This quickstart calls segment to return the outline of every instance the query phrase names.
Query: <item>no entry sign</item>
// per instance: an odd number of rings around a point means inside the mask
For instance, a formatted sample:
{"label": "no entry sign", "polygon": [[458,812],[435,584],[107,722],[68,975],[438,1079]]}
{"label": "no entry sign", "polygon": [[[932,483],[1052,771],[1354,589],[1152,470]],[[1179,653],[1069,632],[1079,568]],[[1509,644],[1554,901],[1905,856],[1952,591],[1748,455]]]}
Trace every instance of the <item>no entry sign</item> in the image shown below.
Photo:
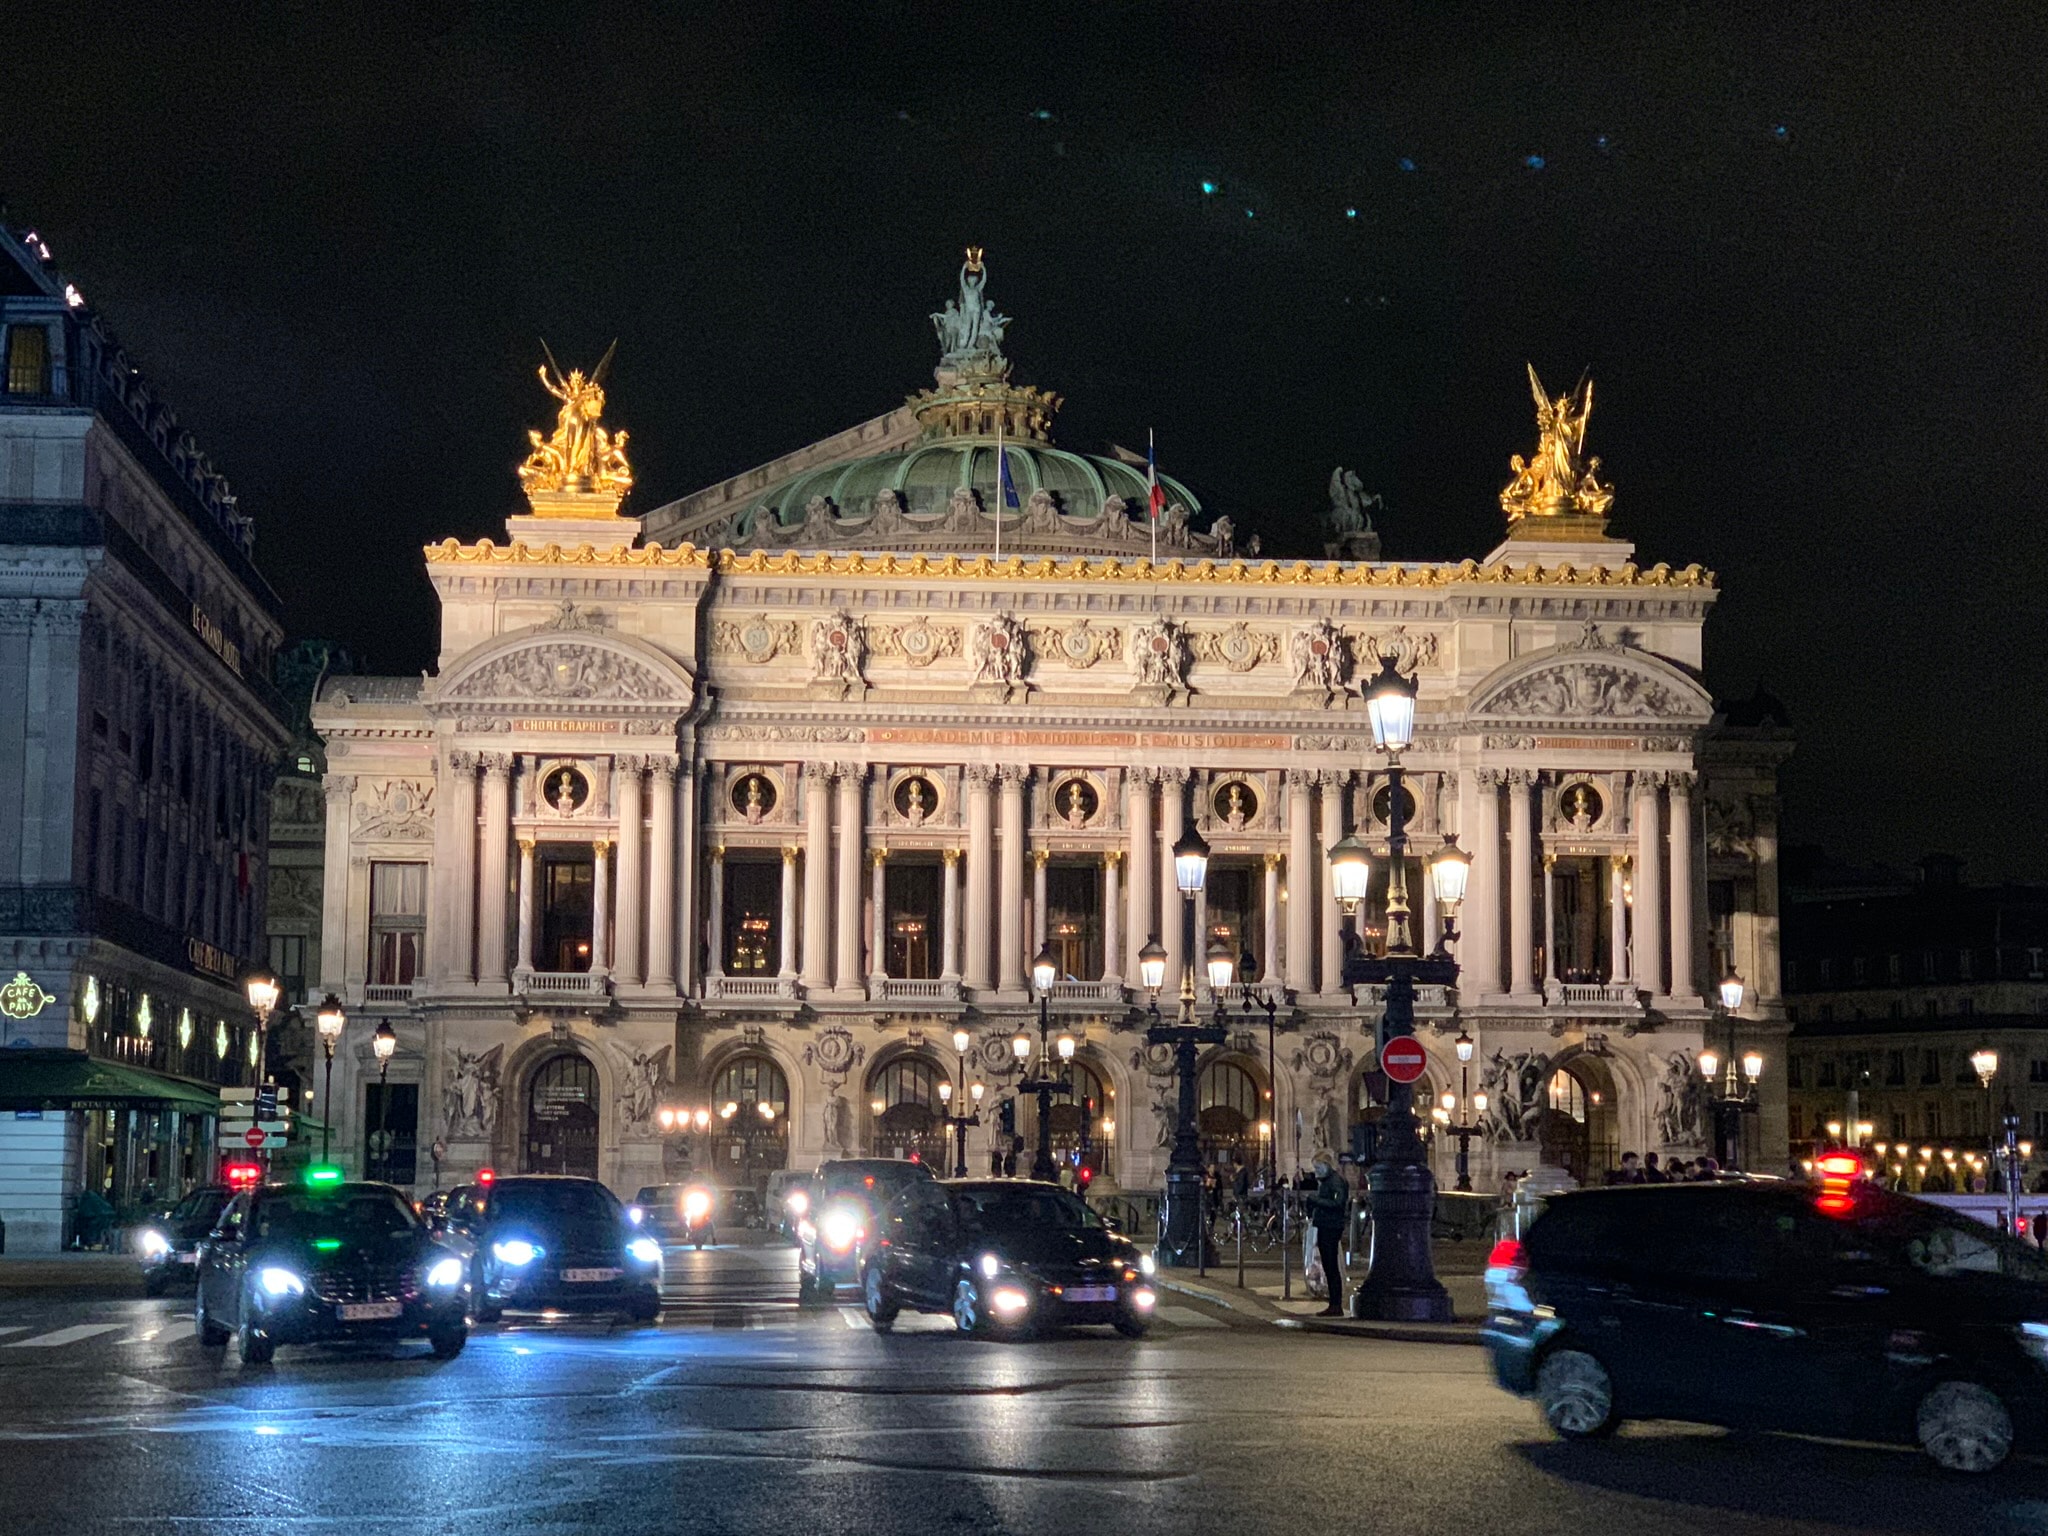
{"label": "no entry sign", "polygon": [[242,1138],[251,1149],[260,1149],[267,1139],[268,1133],[259,1127],[252,1126],[244,1132]]}
{"label": "no entry sign", "polygon": [[1388,1078],[1401,1084],[1411,1084],[1423,1076],[1427,1063],[1426,1051],[1412,1036],[1393,1037],[1382,1048],[1380,1054],[1380,1068]]}

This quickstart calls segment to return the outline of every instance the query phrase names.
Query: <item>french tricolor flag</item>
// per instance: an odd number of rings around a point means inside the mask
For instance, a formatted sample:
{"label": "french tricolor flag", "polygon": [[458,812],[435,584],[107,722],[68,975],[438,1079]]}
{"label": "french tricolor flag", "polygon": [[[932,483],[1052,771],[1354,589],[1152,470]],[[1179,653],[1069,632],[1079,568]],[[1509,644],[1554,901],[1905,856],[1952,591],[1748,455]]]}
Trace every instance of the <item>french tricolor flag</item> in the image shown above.
{"label": "french tricolor flag", "polygon": [[1165,504],[1165,494],[1158,481],[1152,431],[1148,427],[1148,447],[1146,456],[1149,512],[1151,518],[1156,521],[1163,511]]}

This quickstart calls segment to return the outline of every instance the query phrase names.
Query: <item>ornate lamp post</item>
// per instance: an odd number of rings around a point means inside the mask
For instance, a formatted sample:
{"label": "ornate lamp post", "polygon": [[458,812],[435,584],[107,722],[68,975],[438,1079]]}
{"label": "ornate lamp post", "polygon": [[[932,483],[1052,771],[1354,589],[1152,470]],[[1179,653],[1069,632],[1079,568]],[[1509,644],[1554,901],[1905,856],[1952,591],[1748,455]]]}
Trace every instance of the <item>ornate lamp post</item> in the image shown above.
{"label": "ornate lamp post", "polygon": [[276,977],[267,970],[259,969],[250,973],[244,981],[245,996],[255,1018],[259,1044],[257,1077],[259,1087],[265,1078],[263,1069],[267,1062],[265,1035],[270,1018],[280,1000],[282,989]]}
{"label": "ornate lamp post", "polygon": [[1140,975],[1151,995],[1147,1043],[1173,1047],[1179,1083],[1175,1134],[1166,1177],[1166,1212],[1157,1252],[1158,1263],[1178,1267],[1194,1267],[1209,1260],[1208,1242],[1201,1217],[1203,1175],[1197,1119],[1198,1056],[1201,1046],[1221,1044],[1228,1038],[1220,1020],[1204,1024],[1196,1022],[1193,979],[1194,931],[1194,897],[1204,889],[1210,847],[1191,820],[1173,849],[1177,885],[1183,897],[1183,954],[1188,958],[1180,978],[1180,1021],[1170,1026],[1159,1018],[1158,996],[1165,979],[1166,954],[1154,939],[1140,954]]}
{"label": "ornate lamp post", "polygon": [[[966,1146],[968,1128],[980,1126],[979,1109],[986,1089],[978,1079],[970,1084],[966,1082],[965,1055],[971,1043],[971,1035],[963,1029],[953,1032],[952,1040],[956,1053],[960,1083],[959,1092],[963,1113],[956,1115],[949,1113],[943,1117],[944,1124],[953,1132],[956,1148],[954,1177],[966,1177],[968,1173]],[[950,1109],[955,1093],[955,1085],[949,1081],[939,1083],[938,1089],[943,1107]]]}
{"label": "ornate lamp post", "polygon": [[1277,1002],[1270,994],[1260,995],[1256,984],[1257,960],[1253,952],[1247,947],[1236,962],[1245,1019],[1249,1022],[1261,1007],[1265,1013],[1268,1042],[1268,1092],[1272,1104],[1260,1123],[1260,1134],[1264,1144],[1260,1157],[1264,1185],[1269,1191],[1277,1187],[1277,1137],[1270,1131],[1278,1116],[1276,1054]]}
{"label": "ornate lamp post", "polygon": [[379,1112],[375,1143],[378,1150],[378,1178],[388,1181],[389,1165],[388,1145],[386,1138],[388,1115],[388,1069],[399,1042],[387,1019],[381,1020],[372,1038],[372,1048],[379,1066]]}
{"label": "ornate lamp post", "polygon": [[[1413,1109],[1412,1085],[1390,1082],[1380,1153],[1366,1175],[1376,1231],[1371,1270],[1350,1301],[1352,1317],[1438,1322],[1452,1317],[1450,1297],[1433,1273],[1429,1238],[1435,1191]],[[1455,984],[1459,967],[1444,953],[1422,956],[1414,944],[1406,890],[1404,793],[1400,753],[1412,743],[1417,684],[1401,675],[1389,657],[1363,691],[1377,748],[1388,755],[1390,881],[1384,956],[1366,956],[1354,935],[1350,940],[1342,977],[1345,985],[1376,984],[1386,989],[1379,1045],[1413,1033],[1416,986]],[[1355,913],[1366,892],[1369,865],[1363,845],[1348,837],[1331,849],[1332,884],[1348,912]],[[1440,874],[1431,866],[1438,894],[1461,897],[1469,857],[1458,850]]]}
{"label": "ornate lamp post", "polygon": [[1993,1112],[1993,1083],[1998,1073],[2000,1062],[1998,1053],[1988,1042],[1979,1046],[1968,1059],[1985,1093],[1988,1150],[1994,1162],[2001,1159],[1999,1132],[1992,1128],[1996,1122]]}
{"label": "ornate lamp post", "polygon": [[1462,1074],[1459,1094],[1444,1093],[1443,1106],[1446,1133],[1458,1138],[1456,1189],[1460,1192],[1471,1192],[1469,1148],[1471,1140],[1483,1131],[1480,1123],[1488,1109],[1488,1096],[1483,1092],[1472,1094],[1469,1081],[1469,1065],[1475,1053],[1475,1041],[1463,1029],[1453,1043]]}
{"label": "ornate lamp post", "polygon": [[[1759,1084],[1763,1068],[1762,1054],[1752,1050],[1738,1055],[1735,1018],[1745,996],[1745,982],[1733,971],[1719,986],[1720,1007],[1727,1026],[1728,1050],[1725,1060],[1710,1048],[1701,1050],[1696,1061],[1706,1086],[1715,1123],[1716,1153],[1723,1169],[1738,1170],[1741,1158],[1743,1116],[1759,1111]],[[1715,1080],[1717,1071],[1722,1075],[1717,1089]]]}
{"label": "ornate lamp post", "polygon": [[346,1013],[338,997],[330,991],[323,1000],[316,1014],[316,1028],[325,1054],[325,1078],[323,1087],[322,1114],[323,1125],[321,1158],[323,1163],[328,1160],[330,1147],[332,1074],[335,1048],[346,1026]]}
{"label": "ornate lamp post", "polygon": [[1072,1085],[1068,1069],[1077,1045],[1070,1034],[1061,1034],[1055,1047],[1049,1036],[1049,995],[1058,974],[1058,962],[1047,946],[1033,959],[1032,976],[1039,998],[1039,1045],[1035,1063],[1029,1035],[1021,1032],[1012,1041],[1013,1052],[1024,1075],[1017,1085],[1020,1092],[1035,1094],[1038,1105],[1037,1144],[1031,1175],[1034,1179],[1052,1181],[1058,1177],[1051,1151],[1050,1107],[1053,1096],[1071,1092]]}

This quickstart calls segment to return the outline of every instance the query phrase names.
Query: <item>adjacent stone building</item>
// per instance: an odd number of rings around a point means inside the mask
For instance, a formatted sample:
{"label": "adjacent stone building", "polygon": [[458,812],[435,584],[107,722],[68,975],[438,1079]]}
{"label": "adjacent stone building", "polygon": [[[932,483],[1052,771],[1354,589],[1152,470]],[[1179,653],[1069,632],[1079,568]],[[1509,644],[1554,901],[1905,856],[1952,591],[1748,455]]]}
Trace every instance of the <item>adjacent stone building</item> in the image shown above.
{"label": "adjacent stone building", "polygon": [[[1000,1126],[1034,1137],[1033,1104],[1016,1101],[1012,1035],[1038,1029],[1031,960],[1051,950],[1050,1025],[1077,1038],[1073,1092],[1052,1111],[1055,1143],[1127,1189],[1161,1184],[1173,1094],[1169,1059],[1144,1045],[1137,954],[1157,935],[1176,978],[1186,956],[1170,850],[1191,817],[1214,848],[1195,944],[1252,956],[1243,984],[1196,1006],[1228,1012],[1233,1038],[1203,1061],[1201,1122],[1210,1155],[1292,1165],[1323,1143],[1351,1144],[1379,1115],[1375,998],[1339,984],[1344,917],[1330,896],[1327,848],[1353,831],[1384,855],[1388,786],[1354,685],[1388,656],[1421,679],[1418,737],[1404,764],[1418,854],[1455,832],[1476,859],[1456,941],[1464,980],[1422,1003],[1431,1096],[1462,1086],[1451,1043],[1462,1028],[1478,1042],[1469,1085],[1491,1094],[1478,1176],[1549,1162],[1594,1178],[1626,1148],[1698,1155],[1707,1138],[1695,1065],[1716,977],[1736,966],[1751,988],[1739,1029],[1768,1059],[1756,1155],[1781,1162],[1786,1134],[1777,946],[1776,775],[1787,733],[1722,713],[1700,680],[1715,580],[1698,566],[1642,565],[1606,529],[1610,491],[1582,450],[1590,393],[1538,398],[1541,447],[1502,494],[1508,536],[1487,556],[1442,562],[1264,559],[1240,509],[1217,511],[1134,455],[1096,457],[1055,446],[1056,393],[1015,383],[974,255],[941,313],[936,383],[884,415],[635,519],[617,510],[632,480],[624,439],[601,426],[603,375],[543,373],[562,415],[521,471],[528,503],[500,541],[430,545],[425,564],[442,609],[441,652],[427,678],[333,678],[313,710],[327,747],[321,975],[353,1011],[337,1077],[338,1146],[361,1164],[369,1138],[413,1113],[422,1188],[492,1167],[594,1173],[623,1191],[707,1165],[734,1184],[849,1152],[941,1157],[939,1083],[979,1079],[988,1090],[968,1161],[983,1169]],[[1355,477],[1336,476],[1328,538],[1337,556],[1377,553]],[[369,1036],[388,1016],[402,1043],[381,1095]],[[1358,922],[1376,943],[1385,867]],[[1435,944],[1443,916],[1424,899],[1423,938]]]}
{"label": "adjacent stone building", "polygon": [[75,1197],[90,1188],[120,1210],[175,1193],[213,1170],[218,1088],[254,1082],[261,1049],[239,982],[262,948],[270,784],[287,728],[269,670],[282,630],[278,600],[252,562],[253,528],[219,475],[75,287],[62,280],[41,238],[0,231],[0,827],[0,1205],[10,1252],[52,1249],[69,1240]]}

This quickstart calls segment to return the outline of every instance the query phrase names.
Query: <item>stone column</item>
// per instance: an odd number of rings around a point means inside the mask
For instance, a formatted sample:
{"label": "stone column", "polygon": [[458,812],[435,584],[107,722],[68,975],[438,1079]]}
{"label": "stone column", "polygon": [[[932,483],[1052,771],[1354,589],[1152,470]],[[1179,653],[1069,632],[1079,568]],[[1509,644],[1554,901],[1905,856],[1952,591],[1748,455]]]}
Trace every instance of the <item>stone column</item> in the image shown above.
{"label": "stone column", "polygon": [[966,868],[966,901],[965,954],[962,977],[965,988],[986,991],[993,986],[994,833],[992,793],[995,771],[987,765],[975,764],[966,768],[968,845]]}
{"label": "stone column", "polygon": [[1049,930],[1047,916],[1047,898],[1049,850],[1037,848],[1032,855],[1033,871],[1032,960],[1045,949]]}
{"label": "stone column", "polygon": [[1287,859],[1287,908],[1285,973],[1287,986],[1301,996],[1312,994],[1316,987],[1314,944],[1317,906],[1321,883],[1315,865],[1312,775],[1303,769],[1288,769],[1286,774],[1289,847]]}
{"label": "stone column", "polygon": [[642,779],[645,760],[637,756],[615,756],[613,766],[615,804],[619,825],[615,905],[616,951],[614,968],[617,979],[629,986],[637,986],[641,977],[641,924],[646,910],[642,886],[644,818]]}
{"label": "stone column", "polygon": [[714,845],[708,849],[707,888],[707,911],[709,934],[707,975],[721,977],[724,973],[724,864],[726,849],[721,845]]}
{"label": "stone column", "polygon": [[1419,866],[1417,884],[1419,888],[1422,920],[1421,943],[1425,954],[1433,954],[1437,950],[1441,936],[1441,913],[1436,897],[1435,884],[1425,863]]}
{"label": "stone column", "polygon": [[1662,922],[1663,885],[1662,836],[1659,775],[1646,772],[1635,775],[1632,820],[1637,840],[1633,908],[1634,944],[1632,970],[1638,986],[1656,996],[1666,995]]}
{"label": "stone column", "polygon": [[676,780],[677,818],[676,881],[677,909],[674,925],[680,947],[676,957],[676,979],[679,991],[686,996],[695,995],[701,958],[705,949],[699,917],[700,884],[698,851],[704,810],[701,801],[702,781],[692,762],[686,758],[679,761]]}
{"label": "stone column", "polygon": [[650,757],[649,856],[647,912],[648,953],[647,958],[647,983],[650,988],[669,989],[676,984],[673,953],[676,928],[675,895],[675,758],[665,755]]}
{"label": "stone column", "polygon": [[1499,809],[1500,771],[1492,769],[1461,770],[1460,809],[1467,835],[1464,845],[1474,860],[1468,877],[1467,899],[1461,909],[1460,998],[1464,1004],[1501,993],[1501,900],[1503,861]]}
{"label": "stone column", "polygon": [[[806,827],[802,929],[802,980],[806,990],[823,991],[831,984],[830,920],[831,830],[830,766],[823,764],[805,764],[803,771]],[[712,941],[714,958],[722,948],[722,936],[715,933]]]}
{"label": "stone column", "polygon": [[594,842],[593,895],[593,919],[591,973],[601,975],[609,974],[611,967],[611,897],[610,864],[611,844],[600,838]]}
{"label": "stone column", "polygon": [[[323,985],[340,990],[336,983],[345,974],[350,938],[348,924],[341,919],[346,910],[349,863],[349,825],[352,797],[357,778],[352,775],[329,773],[324,780],[325,823],[320,970]],[[430,906],[428,922],[429,977],[438,982],[444,973],[440,966],[447,924],[441,913]],[[435,828],[437,853],[442,841],[438,820]]]}
{"label": "stone column", "polygon": [[454,862],[451,895],[453,920],[448,957],[448,977],[460,984],[473,980],[476,928],[477,786],[477,753],[455,753],[450,755],[455,772],[449,804]]}
{"label": "stone column", "polygon": [[1168,955],[1161,998],[1177,997],[1188,958],[1185,953],[1183,905],[1187,899],[1179,889],[1172,849],[1183,833],[1185,823],[1187,770],[1178,768],[1159,769],[1160,796],[1158,845],[1160,865],[1160,941]]}
{"label": "stone column", "polygon": [[1543,875],[1544,967],[1544,980],[1546,992],[1551,984],[1560,980],[1556,961],[1557,929],[1556,920],[1555,870],[1556,857],[1546,852],[1542,860]]}
{"label": "stone column", "polygon": [[1001,991],[1019,991],[1026,987],[1023,910],[1025,839],[1023,785],[1026,769],[1006,765],[1000,775],[999,923],[997,988]]}
{"label": "stone column", "polygon": [[1669,991],[1675,999],[1692,999],[1700,996],[1694,969],[1694,921],[1692,793],[1694,774],[1680,772],[1668,776],[1669,817],[1669,860],[1670,964]]}
{"label": "stone column", "polygon": [[519,842],[520,854],[517,900],[518,937],[517,942],[516,975],[523,979],[534,971],[535,918],[536,894],[535,884],[536,842],[531,838],[521,838]]}
{"label": "stone column", "polygon": [[798,886],[797,863],[800,850],[791,844],[781,848],[779,959],[778,976],[792,980],[797,974]]}
{"label": "stone column", "polygon": [[1629,923],[1629,906],[1625,893],[1626,865],[1625,858],[1609,858],[1610,912],[1610,982],[1627,982],[1630,977],[1628,931]]}
{"label": "stone column", "polygon": [[1759,1003],[1776,1003],[1781,997],[1779,835],[1776,797],[1760,794],[1751,797],[1755,841],[1754,864],[1755,873],[1754,960],[1755,982]]}
{"label": "stone column", "polygon": [[1263,932],[1262,936],[1261,979],[1267,986],[1278,985],[1281,980],[1279,951],[1281,930],[1280,911],[1280,880],[1281,854],[1269,851],[1263,857],[1264,882],[1262,896]]}
{"label": "stone column", "polygon": [[887,979],[886,920],[886,874],[887,850],[882,847],[871,850],[870,900],[871,904],[869,973],[875,996],[880,996],[881,984]]}
{"label": "stone column", "polygon": [[1336,898],[1329,860],[1329,850],[1344,837],[1343,799],[1349,773],[1340,769],[1322,774],[1320,799],[1322,846],[1320,850],[1318,911],[1319,917],[1321,957],[1319,990],[1325,994],[1336,994],[1343,990],[1342,913]]}
{"label": "stone column", "polygon": [[834,976],[835,990],[849,994],[862,991],[860,902],[863,841],[863,799],[866,771],[860,764],[838,764],[837,885],[838,899],[834,930],[836,942]]}
{"label": "stone column", "polygon": [[1525,1000],[1535,995],[1534,966],[1534,843],[1531,800],[1532,778],[1526,770],[1510,769],[1506,776],[1509,809],[1508,856],[1506,872],[1509,883],[1509,963],[1510,995]]}
{"label": "stone column", "polygon": [[1121,951],[1122,926],[1124,915],[1122,910],[1121,875],[1122,852],[1112,848],[1104,853],[1102,897],[1104,958],[1103,981],[1120,985],[1123,979],[1123,959]]}
{"label": "stone column", "polygon": [[960,918],[959,877],[960,852],[952,847],[942,850],[942,900],[941,971],[942,979],[957,980],[960,975]]}
{"label": "stone column", "polygon": [[1132,768],[1125,777],[1129,872],[1126,918],[1126,949],[1133,985],[1143,985],[1138,958],[1155,931],[1155,904],[1152,886],[1154,850],[1152,787],[1148,770]]}

